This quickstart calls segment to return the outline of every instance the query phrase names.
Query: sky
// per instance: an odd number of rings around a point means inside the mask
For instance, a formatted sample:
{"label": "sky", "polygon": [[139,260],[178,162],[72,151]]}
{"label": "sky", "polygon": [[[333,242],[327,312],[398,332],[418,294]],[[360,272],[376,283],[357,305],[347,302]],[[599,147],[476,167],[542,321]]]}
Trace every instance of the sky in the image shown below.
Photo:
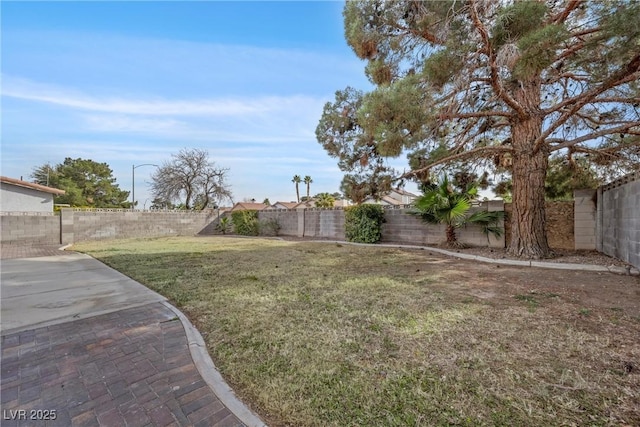
{"label": "sky", "polygon": [[[337,160],[328,156],[314,136],[325,103],[333,100],[335,92],[348,86],[365,90],[373,88],[364,75],[365,63],[358,59],[344,40],[342,15],[343,1],[269,1],[93,2],[35,2],[1,1],[1,174],[30,181],[33,169],[46,163],[61,164],[66,157],[90,159],[110,166],[121,190],[132,190],[132,166],[149,164],[160,165],[183,148],[206,149],[217,166],[228,169],[228,179],[235,201],[251,200],[295,201],[294,175],[312,176],[311,194],[338,191],[343,174],[337,167]],[[135,194],[140,208],[151,205],[149,182],[155,166],[140,166],[135,169]]]}

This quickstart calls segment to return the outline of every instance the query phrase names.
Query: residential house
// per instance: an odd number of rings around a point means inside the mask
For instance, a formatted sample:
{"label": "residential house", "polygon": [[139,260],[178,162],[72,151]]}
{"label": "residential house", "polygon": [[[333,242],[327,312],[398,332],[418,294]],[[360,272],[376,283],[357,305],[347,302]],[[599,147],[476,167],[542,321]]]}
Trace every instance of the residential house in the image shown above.
{"label": "residential house", "polygon": [[[312,208],[316,207],[315,201],[316,200],[312,199],[310,200],[306,200],[299,203],[295,205],[294,209],[301,209]],[[351,204],[348,200],[344,199],[338,199],[340,200],[335,200],[334,203],[333,207],[335,208],[340,207],[344,207],[343,208],[351,205]]]}
{"label": "residential house", "polygon": [[398,188],[392,190],[384,196],[377,200],[372,197],[368,197],[363,203],[378,204],[390,206],[394,206],[407,205],[412,204],[414,200],[418,197],[414,194],[403,189]]}
{"label": "residential house", "polygon": [[66,194],[64,190],[57,189],[42,185],[8,177],[0,176],[0,211],[5,212],[26,212],[53,213],[54,203],[54,196]]}
{"label": "residential house", "polygon": [[402,203],[396,199],[388,195],[385,195],[378,199],[374,199],[373,197],[369,197],[362,203],[367,204],[379,204],[385,206],[398,206],[402,205]]}
{"label": "residential house", "polygon": [[230,211],[232,212],[244,210],[262,210],[267,208],[269,207],[265,204],[261,203],[245,202],[239,202],[234,205]]}
{"label": "residential house", "polygon": [[349,200],[345,199],[336,199],[334,203],[334,207],[342,207],[344,208],[352,205],[352,204]]}
{"label": "residential house", "polygon": [[295,209],[295,207],[299,204],[296,202],[281,202],[279,201],[268,207],[271,209]]}
{"label": "residential house", "polygon": [[311,199],[310,200],[306,200],[296,204],[294,208],[292,209],[304,209],[311,208],[315,207],[315,200]]}

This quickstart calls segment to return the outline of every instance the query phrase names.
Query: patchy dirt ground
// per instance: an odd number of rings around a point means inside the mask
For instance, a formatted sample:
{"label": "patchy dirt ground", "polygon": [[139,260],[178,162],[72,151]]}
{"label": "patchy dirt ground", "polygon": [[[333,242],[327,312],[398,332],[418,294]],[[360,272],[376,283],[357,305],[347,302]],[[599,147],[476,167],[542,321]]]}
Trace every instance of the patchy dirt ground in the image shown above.
{"label": "patchy dirt ground", "polygon": [[617,275],[612,273],[503,266],[498,265],[456,260],[456,272],[461,276],[452,285],[457,285],[461,292],[469,293],[483,300],[492,301],[519,296],[533,304],[544,305],[546,300],[558,298],[574,306],[586,314],[604,314],[608,315],[623,312],[640,320],[640,276]]}
{"label": "patchy dirt ground", "polygon": [[[627,267],[628,263],[595,251],[585,250],[577,250],[553,249],[555,257],[539,260],[544,262],[559,263],[572,263],[590,265],[613,266]],[[505,249],[501,249],[482,247],[473,247],[456,250],[458,252],[482,256],[495,259],[519,259],[509,255]]]}
{"label": "patchy dirt ground", "polygon": [[[424,247],[425,253],[436,257],[443,257],[455,263],[457,272],[461,274],[459,282],[461,291],[465,291],[480,299],[488,300],[513,297],[519,295],[530,295],[529,301],[542,305],[547,298],[559,298],[580,307],[585,315],[596,310],[603,310],[606,315],[623,312],[640,320],[640,276],[628,276],[602,272],[563,270],[523,267],[513,267],[470,261],[466,261],[429,252],[429,247]],[[554,248],[555,258],[540,260],[546,262],[625,267],[629,264],[596,251],[573,251]],[[509,256],[504,249],[474,247],[456,250],[444,249],[496,259],[518,259]],[[284,237],[283,240],[298,241],[325,240],[290,237]]]}

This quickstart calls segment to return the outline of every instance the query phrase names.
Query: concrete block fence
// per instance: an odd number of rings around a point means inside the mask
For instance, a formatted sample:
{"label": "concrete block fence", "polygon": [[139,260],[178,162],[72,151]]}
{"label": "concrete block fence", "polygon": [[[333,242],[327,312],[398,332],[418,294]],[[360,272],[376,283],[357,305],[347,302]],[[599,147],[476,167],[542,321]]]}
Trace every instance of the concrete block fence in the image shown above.
{"label": "concrete block fence", "polygon": [[[326,209],[319,208],[286,210],[288,209],[263,210],[258,212],[258,220],[263,221],[276,218],[281,227],[279,234],[285,236],[326,238],[340,240],[345,240],[345,211],[341,208]],[[382,242],[388,242],[422,245],[436,245],[445,241],[446,237],[444,226],[426,224],[418,217],[409,213],[410,206],[385,207],[385,222],[382,228]],[[505,247],[504,236],[500,238],[488,237],[483,233],[479,227],[470,225],[457,230],[457,235],[460,242],[476,246]],[[484,202],[478,209],[503,210],[504,206],[502,201]]]}
{"label": "concrete block fence", "polygon": [[26,215],[4,214],[0,217],[1,241],[2,244],[38,245],[51,245],[60,243],[60,217],[52,215],[42,215],[30,214]]}
{"label": "concrete block fence", "polygon": [[597,194],[597,206],[595,218],[596,226],[596,246],[597,250],[606,254],[620,259],[640,268],[640,171],[637,171],[598,189]]}
{"label": "concrete block fence", "polygon": [[[408,213],[408,209],[385,209],[385,222],[382,229],[382,243],[403,243],[417,245],[437,245],[446,241],[446,230],[444,225],[425,224],[420,217]],[[484,234],[479,226],[471,225],[467,225],[456,230],[457,239],[462,243],[474,246],[486,246],[500,248],[505,248],[505,243],[504,236],[497,238]],[[484,208],[473,208],[473,210],[486,209]]]}
{"label": "concrete block fence", "polygon": [[84,241],[137,237],[151,237],[193,235],[201,233],[213,224],[216,218],[216,212],[212,210],[195,212],[175,211],[134,211],[118,209],[96,209],[92,210],[62,209],[59,215],[39,215],[27,213],[21,215],[4,213],[1,216],[1,244],[37,245],[50,244],[67,244]]}
{"label": "concrete block fence", "polygon": [[[209,234],[214,234],[219,212],[212,210],[195,212],[175,211],[136,211],[113,209],[62,209],[60,215],[29,213],[1,213],[1,244],[39,245],[44,244],[64,244],[82,241],[134,237],[152,237]],[[575,191],[573,202],[547,203],[547,232],[552,247],[596,250],[620,259],[640,268],[640,172],[635,172],[596,190]],[[290,236],[344,240],[345,216],[342,208],[326,209],[312,208],[295,210],[265,210],[258,213],[259,220],[276,219],[281,227],[278,234]],[[382,241],[421,245],[437,245],[445,240],[444,226],[427,225],[409,212],[409,206],[386,207]],[[458,239],[465,244],[503,248],[509,237],[509,225],[507,221],[504,236],[498,239],[483,234],[477,226],[466,226],[457,231]],[[509,206],[500,201],[489,201],[474,209],[509,212]]]}
{"label": "concrete block fence", "polygon": [[199,234],[216,219],[216,211],[210,210],[193,212],[189,211],[153,211],[107,210],[84,210],[62,209],[61,214],[61,243],[63,244],[85,241],[135,237],[153,237],[191,235]]}

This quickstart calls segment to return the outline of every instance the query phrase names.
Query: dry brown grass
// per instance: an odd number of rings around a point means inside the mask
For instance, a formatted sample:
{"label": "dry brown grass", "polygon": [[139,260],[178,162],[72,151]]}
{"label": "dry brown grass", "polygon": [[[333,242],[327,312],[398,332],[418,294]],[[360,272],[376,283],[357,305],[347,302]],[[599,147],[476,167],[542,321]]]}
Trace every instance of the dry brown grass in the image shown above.
{"label": "dry brown grass", "polygon": [[320,426],[371,425],[488,425],[530,426],[551,425],[640,425],[640,285],[638,278],[602,274],[509,268],[475,264],[440,257],[427,251],[254,239],[218,238],[178,238],[87,243],[74,248],[88,253],[172,299],[192,319],[206,339],[210,353],[224,376],[270,425]]}

